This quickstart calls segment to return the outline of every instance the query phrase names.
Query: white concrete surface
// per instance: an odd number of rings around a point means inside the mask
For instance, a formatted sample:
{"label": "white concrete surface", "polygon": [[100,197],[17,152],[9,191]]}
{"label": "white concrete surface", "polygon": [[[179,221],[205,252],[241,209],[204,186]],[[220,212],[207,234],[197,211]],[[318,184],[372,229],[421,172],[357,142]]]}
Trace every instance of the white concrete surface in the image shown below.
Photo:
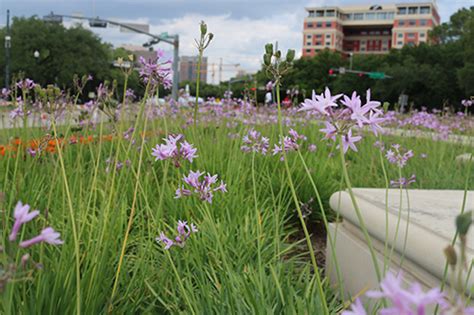
{"label": "white concrete surface", "polygon": [[[403,251],[405,258],[402,267],[405,273],[410,275],[427,286],[438,286],[444,272],[445,260],[443,250],[451,241],[455,233],[455,218],[460,212],[462,207],[464,192],[449,190],[409,190],[408,194],[410,207],[405,191],[403,192],[400,212],[400,194],[398,189],[388,189],[388,203],[386,203],[385,189],[356,188],[354,192],[366,226],[383,265],[383,251],[387,229],[389,247],[394,246],[395,254],[390,263],[391,268],[395,270],[400,269],[399,263]],[[340,213],[344,221],[339,226],[336,238],[336,249],[339,263],[344,271],[344,280],[348,285],[348,290],[351,294],[355,294],[365,287],[373,288],[377,285],[373,266],[365,240],[359,227],[359,222],[348,192],[339,192],[332,195],[330,201],[331,208]],[[469,261],[474,259],[474,227],[468,235],[468,249],[467,256]],[[468,191],[464,211],[474,210],[474,191]],[[328,270],[334,268],[330,266],[332,262],[330,250],[328,250]],[[474,286],[474,275],[469,278],[469,287]],[[395,239],[396,229],[400,214],[400,222],[397,238]],[[334,224],[331,231],[335,232]]]}

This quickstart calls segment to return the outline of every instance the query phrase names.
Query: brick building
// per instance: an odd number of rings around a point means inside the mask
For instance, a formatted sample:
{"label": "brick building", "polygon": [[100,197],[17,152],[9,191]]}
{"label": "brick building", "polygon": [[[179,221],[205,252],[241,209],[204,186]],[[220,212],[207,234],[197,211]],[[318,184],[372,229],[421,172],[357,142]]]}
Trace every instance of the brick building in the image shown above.
{"label": "brick building", "polygon": [[[185,81],[197,81],[197,72],[198,56],[180,56],[180,66],[179,64],[180,71],[180,82]],[[206,83],[207,81],[207,57],[202,57],[201,68],[200,81]]]}
{"label": "brick building", "polygon": [[430,1],[419,3],[408,3],[377,5],[311,7],[306,9],[308,16],[304,19],[303,42],[303,56],[313,56],[320,50],[327,48],[331,50],[347,53],[376,54],[386,53],[392,48],[400,49],[405,45],[416,45],[423,42],[428,42],[428,31],[441,22],[436,5]]}

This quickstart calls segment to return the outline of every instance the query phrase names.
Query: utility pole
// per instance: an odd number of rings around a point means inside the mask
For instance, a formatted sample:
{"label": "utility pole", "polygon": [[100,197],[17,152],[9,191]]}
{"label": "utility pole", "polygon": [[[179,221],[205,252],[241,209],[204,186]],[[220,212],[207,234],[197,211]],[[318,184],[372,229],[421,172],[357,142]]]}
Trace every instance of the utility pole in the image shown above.
{"label": "utility pole", "polygon": [[174,53],[172,66],[173,74],[172,96],[172,99],[177,101],[178,99],[178,94],[179,74],[179,36],[177,33],[175,36],[174,34],[174,39],[173,43],[174,49],[173,48]]}
{"label": "utility pole", "polygon": [[222,71],[223,65],[222,60],[223,62],[222,58],[220,58],[219,67],[219,85],[222,81]]}
{"label": "utility pole", "polygon": [[9,88],[10,82],[10,49],[11,45],[10,26],[10,12],[11,11],[7,10],[6,32],[5,39],[5,84],[4,82],[5,88]]}

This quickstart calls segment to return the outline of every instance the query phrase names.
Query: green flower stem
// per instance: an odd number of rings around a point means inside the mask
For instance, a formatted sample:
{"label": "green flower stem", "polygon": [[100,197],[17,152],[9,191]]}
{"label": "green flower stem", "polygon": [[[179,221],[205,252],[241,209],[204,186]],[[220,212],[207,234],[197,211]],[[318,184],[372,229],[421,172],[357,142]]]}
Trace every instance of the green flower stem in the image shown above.
{"label": "green flower stem", "polygon": [[[66,174],[66,170],[63,157],[62,149],[60,143],[56,141],[57,150],[62,173],[69,210],[70,217],[73,236],[76,266],[76,314],[81,314],[81,284],[80,261],[80,251],[79,244],[78,233],[75,220],[75,212],[73,208],[71,195],[68,183],[68,179]],[[52,124],[54,136],[57,140],[58,136],[55,119],[52,119]]]}
{"label": "green flower stem", "polygon": [[[319,272],[316,260],[309,233],[305,223],[293,182],[291,175],[291,173],[286,155],[286,152],[282,144],[282,150],[287,177],[289,184],[292,197],[297,210],[298,215],[305,237],[312,263],[318,287],[318,291],[323,309],[325,314],[329,314],[326,298]],[[279,80],[276,80],[276,89],[278,112],[278,119],[279,131],[280,139],[283,139],[283,128],[281,108],[280,97],[280,84]]]}
{"label": "green flower stem", "polygon": [[379,265],[378,264],[376,255],[373,246],[372,241],[369,235],[361,213],[357,201],[353,192],[352,187],[348,173],[345,159],[345,155],[343,147],[343,139],[341,135],[340,139],[340,146],[339,144],[340,149],[341,163],[343,171],[343,174],[346,185],[348,191],[353,205],[362,231],[370,252],[376,274],[378,282],[382,281],[382,277]]}

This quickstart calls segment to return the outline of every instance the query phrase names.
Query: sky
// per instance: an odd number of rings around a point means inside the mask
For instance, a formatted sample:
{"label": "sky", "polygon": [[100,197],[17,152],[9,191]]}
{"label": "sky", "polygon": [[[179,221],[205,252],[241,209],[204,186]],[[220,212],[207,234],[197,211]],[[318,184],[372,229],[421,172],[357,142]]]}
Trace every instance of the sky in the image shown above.
{"label": "sky", "polygon": [[[375,1],[361,0],[209,0],[41,0],[0,0],[0,27],[6,23],[6,9],[10,10],[12,16],[22,16],[27,17],[35,15],[41,17],[52,11],[58,14],[90,16],[95,16],[120,22],[139,23],[150,24],[150,33],[159,34],[166,32],[180,35],[180,56],[197,55],[194,41],[199,35],[199,21],[204,20],[208,25],[208,30],[216,36],[204,54],[209,58],[208,83],[217,83],[219,76],[217,68],[221,58],[224,66],[222,76],[223,80],[235,75],[237,70],[253,72],[259,69],[265,43],[278,41],[279,48],[283,50],[290,48],[296,49],[298,55],[301,51],[303,21],[306,15],[305,7],[330,5],[377,4],[400,2],[415,2],[411,0],[396,1],[380,0]],[[124,44],[141,45],[149,40],[148,36],[121,32],[117,28],[96,29],[91,29],[105,41],[117,46]],[[474,5],[474,0],[436,0],[442,22],[448,21],[450,16],[460,8]],[[154,47],[163,49],[172,56],[172,46],[161,43]],[[64,20],[67,26],[76,22]]]}

